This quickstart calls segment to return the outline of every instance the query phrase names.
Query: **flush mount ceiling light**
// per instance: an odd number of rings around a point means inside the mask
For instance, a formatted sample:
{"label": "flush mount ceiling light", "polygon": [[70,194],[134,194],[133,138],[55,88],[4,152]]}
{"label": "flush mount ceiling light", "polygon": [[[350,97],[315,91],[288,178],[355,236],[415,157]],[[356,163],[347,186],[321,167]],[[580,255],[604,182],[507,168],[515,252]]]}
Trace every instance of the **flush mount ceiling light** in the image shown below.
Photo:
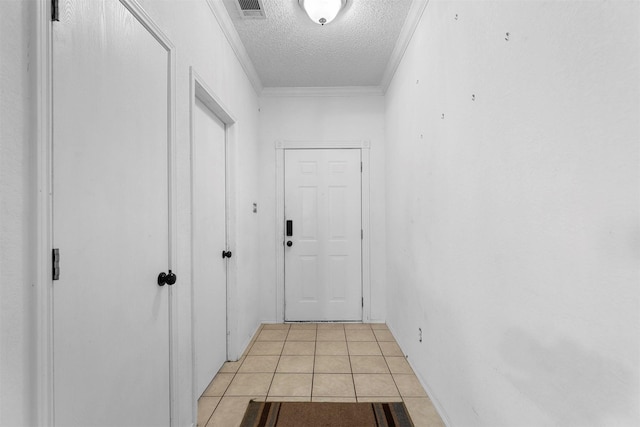
{"label": "flush mount ceiling light", "polygon": [[324,25],[330,23],[346,5],[346,0],[298,0],[301,7],[307,14],[312,21],[320,25]]}

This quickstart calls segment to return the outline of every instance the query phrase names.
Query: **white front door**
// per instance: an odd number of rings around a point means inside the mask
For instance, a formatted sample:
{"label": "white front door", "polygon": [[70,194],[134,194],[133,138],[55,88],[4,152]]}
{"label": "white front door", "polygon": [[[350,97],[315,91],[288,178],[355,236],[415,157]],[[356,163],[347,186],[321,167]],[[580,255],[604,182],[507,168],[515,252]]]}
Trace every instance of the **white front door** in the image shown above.
{"label": "white front door", "polygon": [[362,321],[361,245],[361,154],[359,149],[303,149],[299,150],[285,150],[285,321]]}
{"label": "white front door", "polygon": [[196,397],[200,396],[226,359],[226,300],[226,270],[227,258],[222,258],[222,251],[226,249],[225,180],[225,126],[203,103],[196,99],[193,115],[193,129],[194,133],[192,159],[193,172],[193,275],[194,327],[196,378]]}
{"label": "white front door", "polygon": [[170,240],[169,225],[169,78],[169,52],[123,4],[115,0],[60,0],[60,22],[53,22],[53,245],[60,250],[60,279],[53,282],[54,416],[56,426],[168,426],[170,422],[170,336],[169,321],[170,285],[158,286],[158,273],[168,273]]}

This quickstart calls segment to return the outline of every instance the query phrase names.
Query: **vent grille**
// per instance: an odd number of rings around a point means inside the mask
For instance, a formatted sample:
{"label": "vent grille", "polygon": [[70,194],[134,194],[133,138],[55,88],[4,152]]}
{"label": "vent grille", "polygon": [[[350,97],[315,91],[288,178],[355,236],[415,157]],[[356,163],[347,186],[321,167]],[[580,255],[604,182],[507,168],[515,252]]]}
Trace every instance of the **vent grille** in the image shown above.
{"label": "vent grille", "polygon": [[252,11],[261,10],[261,8],[258,0],[238,0],[241,10],[245,11],[250,10]]}
{"label": "vent grille", "polygon": [[246,19],[262,19],[266,18],[263,7],[262,0],[237,0],[237,4],[240,16]]}

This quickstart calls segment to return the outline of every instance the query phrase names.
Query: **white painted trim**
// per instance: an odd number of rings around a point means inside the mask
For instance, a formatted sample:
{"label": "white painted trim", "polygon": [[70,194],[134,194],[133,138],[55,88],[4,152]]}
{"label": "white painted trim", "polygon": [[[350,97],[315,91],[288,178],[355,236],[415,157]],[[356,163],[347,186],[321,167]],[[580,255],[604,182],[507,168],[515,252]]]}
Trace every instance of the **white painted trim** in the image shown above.
{"label": "white painted trim", "polygon": [[256,328],[255,326],[254,331],[253,333],[246,336],[242,339],[241,346],[238,347],[239,351],[239,356],[237,357],[235,361],[237,361],[238,360],[240,355],[244,354],[247,350],[252,342],[257,336],[257,334],[263,324],[260,322],[258,322]]}
{"label": "white painted trim", "polygon": [[253,333],[244,337],[240,347],[239,348],[240,351],[237,359],[235,360],[239,359],[239,356],[243,354],[249,347],[249,346],[252,342],[257,336],[257,334],[263,324],[260,322],[258,322],[255,328]]}
{"label": "white painted trim", "polygon": [[376,86],[346,86],[342,87],[267,87],[262,90],[261,97],[344,97],[367,96],[385,96],[382,87]]}
{"label": "white painted trim", "polygon": [[275,149],[331,149],[350,148],[370,149],[370,141],[279,141],[281,140],[275,142]]}
{"label": "white painted trim", "polygon": [[40,426],[53,426],[54,419],[53,358],[53,323],[52,266],[51,262],[52,242],[52,81],[52,40],[51,1],[41,0],[36,3],[36,109],[36,184],[37,188],[35,224],[36,230],[36,275],[35,279],[36,291],[36,376],[35,423]]}
{"label": "white painted trim", "polygon": [[[196,99],[206,105],[225,125],[225,151],[226,155],[225,164],[226,185],[225,192],[226,249],[235,248],[236,239],[235,226],[236,211],[235,206],[235,162],[229,158],[235,147],[236,121],[228,108],[223,105],[220,99],[191,65],[190,70],[190,99],[189,103],[190,149],[190,206],[191,236],[190,240],[191,260],[191,315],[192,371],[192,399],[191,403],[193,420],[197,420],[197,401],[199,397],[196,392],[197,378],[196,360],[194,296],[193,266],[193,225],[194,179],[193,175],[194,165],[193,159],[194,147],[194,115]],[[226,307],[227,311],[226,340],[226,356],[227,360],[237,353],[237,323],[238,319],[235,294],[236,287],[236,275],[237,264],[234,257],[227,260]]]}
{"label": "white painted trim", "polygon": [[276,321],[280,323],[284,322],[285,316],[284,272],[284,236],[285,232],[284,215],[284,187],[285,183],[284,178],[284,148],[280,142],[276,140],[275,147],[276,187],[275,202],[276,200],[276,222],[275,226],[276,234],[275,242],[276,264]]}
{"label": "white painted trim", "polygon": [[262,91],[263,87],[261,80],[231,19],[222,1],[220,0],[205,0],[217,21],[229,44],[236,56],[247,77],[252,85],[258,97]]}
{"label": "white painted trim", "polygon": [[[419,373],[415,366],[412,362],[412,359],[401,349],[402,353],[421,384],[437,411],[445,426],[453,426],[448,415],[443,406],[436,397],[428,383]],[[387,324],[387,326],[394,337],[394,338],[398,336],[395,331],[391,326],[392,325]],[[398,346],[400,347],[400,343],[398,342]]]}
{"label": "white painted trim", "polygon": [[275,141],[276,169],[276,237],[275,241],[276,255],[276,321],[281,323],[285,321],[284,256],[284,242],[285,226],[284,221],[285,149],[360,149],[362,165],[361,184],[361,225],[364,232],[364,237],[362,241],[361,259],[362,267],[362,295],[363,301],[362,320],[367,323],[370,319],[371,295],[370,265],[370,141]]}
{"label": "white painted trim", "polygon": [[370,252],[370,151],[368,147],[369,144],[367,140],[367,149],[361,149],[362,174],[361,172],[361,224],[363,232],[363,237],[361,241],[362,271],[361,270],[363,287],[362,286],[363,308],[363,322],[369,322],[371,319],[371,303]]}
{"label": "white painted trim", "polygon": [[227,250],[231,250],[234,254],[227,262],[227,360],[237,361],[242,353],[240,339],[238,334],[239,312],[237,277],[238,266],[237,247],[237,177],[236,179],[238,159],[237,155],[238,145],[238,125],[234,122],[228,122],[226,128],[226,191],[227,223]]}
{"label": "white painted trim", "polygon": [[382,91],[385,93],[389,87],[397,69],[401,62],[405,52],[408,46],[411,41],[429,0],[413,0],[403,26],[399,35],[384,72],[381,82]]}
{"label": "white painted trim", "polygon": [[195,97],[203,103],[226,125],[233,125],[236,121],[233,116],[229,112],[230,110],[225,106],[221,100],[195,71],[192,66],[190,68],[190,72],[193,85],[192,89],[193,89]]}

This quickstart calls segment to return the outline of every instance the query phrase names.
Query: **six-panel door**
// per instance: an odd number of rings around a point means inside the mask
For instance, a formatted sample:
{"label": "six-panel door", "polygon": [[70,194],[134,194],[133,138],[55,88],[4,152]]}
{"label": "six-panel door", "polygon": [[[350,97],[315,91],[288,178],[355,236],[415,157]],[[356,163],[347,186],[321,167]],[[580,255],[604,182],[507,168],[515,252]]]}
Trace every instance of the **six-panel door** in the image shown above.
{"label": "six-panel door", "polygon": [[362,321],[361,242],[361,155],[358,149],[294,149],[285,151],[285,221],[291,221],[291,236],[284,236],[285,266],[285,319],[289,321]]}

